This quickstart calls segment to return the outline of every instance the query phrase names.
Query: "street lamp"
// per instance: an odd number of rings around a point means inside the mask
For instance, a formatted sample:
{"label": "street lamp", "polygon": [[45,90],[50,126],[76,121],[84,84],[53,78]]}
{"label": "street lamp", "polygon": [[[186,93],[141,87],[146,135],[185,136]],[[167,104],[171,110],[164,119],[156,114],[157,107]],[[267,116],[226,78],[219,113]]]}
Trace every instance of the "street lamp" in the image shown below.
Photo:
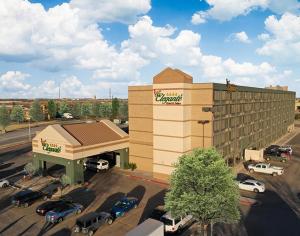
{"label": "street lamp", "polygon": [[200,120],[199,119],[198,124],[202,124],[203,128],[203,133],[202,138],[203,136],[203,141],[202,148],[204,148],[204,125],[210,122],[208,121],[210,120]]}
{"label": "street lamp", "polygon": [[28,126],[29,130],[28,128],[29,141],[31,141],[31,130],[30,117],[29,118],[29,128]]}

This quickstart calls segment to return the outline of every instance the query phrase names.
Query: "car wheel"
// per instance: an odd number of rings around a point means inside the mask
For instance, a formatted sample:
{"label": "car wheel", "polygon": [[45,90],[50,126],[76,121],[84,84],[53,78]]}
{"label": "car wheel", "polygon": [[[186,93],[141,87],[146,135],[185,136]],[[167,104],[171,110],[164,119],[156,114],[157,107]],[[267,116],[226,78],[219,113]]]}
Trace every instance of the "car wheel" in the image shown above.
{"label": "car wheel", "polygon": [[25,203],[24,206],[26,208],[30,205],[27,203]]}
{"label": "car wheel", "polygon": [[2,188],[6,188],[8,186],[5,182],[2,186]]}
{"label": "car wheel", "polygon": [[252,173],[255,171],[252,169],[250,169],[249,172]]}
{"label": "car wheel", "polygon": [[113,219],[111,218],[110,217],[107,221],[107,224],[110,225],[113,223]]}
{"label": "car wheel", "polygon": [[99,169],[97,169],[97,172],[99,172]]}
{"label": "car wheel", "polygon": [[92,236],[94,233],[91,229],[88,233],[89,236]]}
{"label": "car wheel", "polygon": [[79,214],[83,211],[80,209],[78,209],[76,213],[77,214]]}
{"label": "car wheel", "polygon": [[255,187],[253,191],[256,193],[258,193],[260,191],[256,188]]}
{"label": "car wheel", "polygon": [[76,233],[79,233],[80,231],[80,229],[77,225],[74,229],[75,234]]}
{"label": "car wheel", "polygon": [[60,224],[63,220],[63,218],[59,218],[58,221]]}
{"label": "car wheel", "polygon": [[277,173],[275,172],[271,174],[273,175],[271,176],[277,176]]}

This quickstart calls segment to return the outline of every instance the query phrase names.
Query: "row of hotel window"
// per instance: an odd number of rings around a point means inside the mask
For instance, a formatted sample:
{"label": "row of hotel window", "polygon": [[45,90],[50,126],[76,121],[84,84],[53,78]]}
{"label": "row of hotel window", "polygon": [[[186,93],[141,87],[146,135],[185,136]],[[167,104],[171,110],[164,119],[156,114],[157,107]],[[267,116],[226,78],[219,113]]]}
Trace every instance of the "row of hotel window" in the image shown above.
{"label": "row of hotel window", "polygon": [[230,99],[237,100],[243,99],[256,100],[270,100],[274,101],[275,100],[295,100],[295,94],[290,92],[278,93],[273,92],[275,91],[265,92],[238,92],[240,91],[230,93],[226,91],[214,91],[214,100],[232,100]]}
{"label": "row of hotel window", "polygon": [[214,114],[217,115],[223,115],[232,113],[245,112],[255,111],[266,110],[280,110],[285,111],[294,110],[294,102],[290,102],[283,101],[279,102],[265,102],[261,103],[259,102],[255,103],[235,104],[224,105],[214,106]]}

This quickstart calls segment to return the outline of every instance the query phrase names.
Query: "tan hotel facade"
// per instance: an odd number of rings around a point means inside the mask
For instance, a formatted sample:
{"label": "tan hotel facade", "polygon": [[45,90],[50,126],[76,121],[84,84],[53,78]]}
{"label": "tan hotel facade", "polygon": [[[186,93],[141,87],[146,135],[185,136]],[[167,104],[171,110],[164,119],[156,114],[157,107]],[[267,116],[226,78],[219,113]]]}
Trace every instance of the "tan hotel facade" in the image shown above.
{"label": "tan hotel facade", "polygon": [[146,171],[153,172],[154,177],[166,179],[173,170],[173,165],[181,155],[190,152],[193,148],[214,146],[224,157],[229,165],[233,165],[243,158],[244,150],[250,148],[260,149],[271,143],[283,135],[288,131],[293,129],[294,121],[295,92],[248,87],[213,83],[194,83],[191,76],[179,70],[167,68],[153,78],[153,84],[144,86],[129,86],[128,91],[129,119],[129,161],[136,163],[138,169]]}

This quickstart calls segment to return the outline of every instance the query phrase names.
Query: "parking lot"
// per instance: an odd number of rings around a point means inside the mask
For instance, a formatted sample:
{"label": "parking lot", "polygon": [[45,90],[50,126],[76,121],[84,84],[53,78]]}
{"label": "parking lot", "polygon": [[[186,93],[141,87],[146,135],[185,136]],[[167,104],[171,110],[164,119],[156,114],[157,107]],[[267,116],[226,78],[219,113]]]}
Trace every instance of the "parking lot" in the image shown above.
{"label": "parking lot", "polygon": [[[270,162],[277,166],[282,166],[286,169],[284,175],[274,177],[270,175],[259,174],[255,173],[251,174],[244,170],[242,172],[266,183],[266,193],[254,193],[241,190],[241,195],[258,200],[261,204],[257,206],[240,205],[242,217],[241,223],[234,225],[214,224],[214,235],[300,235],[300,201],[299,197],[300,189],[300,133],[288,143],[293,146],[293,156],[292,160],[286,163]],[[134,197],[138,198],[139,202],[138,208],[132,210],[123,217],[119,218],[111,225],[106,225],[97,230],[95,235],[122,235],[146,219],[154,208],[162,203],[166,189],[165,185],[131,177],[124,174],[115,168],[102,173],[90,172],[88,174],[90,185],[76,189],[69,193],[73,200],[81,204],[86,208],[80,216],[91,211],[109,211],[114,203],[124,196]],[[10,197],[19,190],[15,188],[10,187],[5,189],[0,189],[0,235],[75,235],[72,231],[75,221],[79,216],[73,216],[68,218],[61,223],[57,224],[45,224],[45,219],[35,213],[36,207],[41,204],[43,200],[37,202],[27,208],[13,208],[10,204]],[[25,164],[31,160],[30,148],[26,147],[13,150],[0,154],[1,161],[3,162],[0,168],[0,174],[1,178],[11,176],[10,180],[14,182],[22,177],[22,170]],[[189,235],[193,227],[185,231],[183,235]]]}

